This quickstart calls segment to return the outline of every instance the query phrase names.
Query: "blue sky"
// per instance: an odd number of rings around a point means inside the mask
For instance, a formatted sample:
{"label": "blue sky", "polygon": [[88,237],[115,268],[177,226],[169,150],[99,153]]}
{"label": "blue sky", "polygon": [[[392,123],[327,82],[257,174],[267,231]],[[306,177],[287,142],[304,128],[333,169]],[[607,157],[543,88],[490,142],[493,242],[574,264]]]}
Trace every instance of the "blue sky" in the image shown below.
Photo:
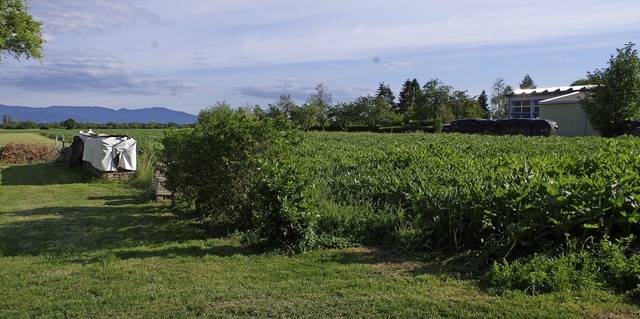
{"label": "blue sky", "polygon": [[520,1],[501,0],[476,1],[460,0],[437,1],[425,0],[368,1],[238,0],[203,1],[133,0],[30,0],[31,13],[44,24],[43,33],[46,39],[43,61],[1,59],[0,104],[29,106],[72,105],[138,108],[161,106],[194,114],[218,101],[226,101],[235,106],[274,103],[280,94],[290,94],[300,104],[306,100],[318,83],[325,83],[335,102],[351,101],[361,95],[374,94],[380,81],[390,85],[396,96],[407,78],[417,78],[421,83],[437,78],[458,90],[466,90],[473,96],[489,90],[498,76],[514,87],[528,73],[539,87],[565,86],[596,68],[606,67],[609,56],[628,42],[640,43],[640,0]]}

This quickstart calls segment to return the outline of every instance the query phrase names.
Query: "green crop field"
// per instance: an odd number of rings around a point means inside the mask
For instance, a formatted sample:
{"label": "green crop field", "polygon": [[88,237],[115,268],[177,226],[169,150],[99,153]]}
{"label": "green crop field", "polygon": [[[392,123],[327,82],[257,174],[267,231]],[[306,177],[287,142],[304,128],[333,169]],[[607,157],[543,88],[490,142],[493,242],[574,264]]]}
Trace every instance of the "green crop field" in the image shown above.
{"label": "green crop field", "polygon": [[[536,200],[543,180],[548,185],[577,186],[583,175],[591,176],[593,186],[580,189],[593,197],[602,180],[630,174],[636,162],[626,155],[639,151],[636,140],[538,138],[408,134],[404,135],[310,133],[298,150],[304,175],[314,181],[320,216],[317,230],[349,248],[323,249],[291,256],[261,251],[244,245],[239,234],[212,236],[200,222],[172,214],[169,204],[149,202],[146,193],[126,183],[99,181],[82,171],[62,166],[51,167],[43,164],[0,166],[0,291],[0,318],[10,318],[326,318],[632,318],[640,316],[640,305],[627,295],[596,289],[532,295],[515,289],[497,295],[483,290],[475,274],[467,272],[463,262],[448,263],[448,257],[431,251],[429,247],[471,247],[479,243],[463,235],[468,231],[480,236],[491,233],[481,227],[474,228],[457,215],[466,209],[473,214],[503,210],[521,211],[525,218],[544,205]],[[438,213],[428,207],[441,207],[459,221],[459,226],[428,229],[427,216]],[[143,143],[156,144],[162,133],[152,131],[128,133]],[[435,241],[427,236],[427,231],[451,231],[459,241]],[[615,172],[603,176],[595,162],[596,158]],[[618,178],[618,183],[633,193],[636,183]],[[564,194],[576,206],[590,204]],[[502,219],[487,218],[496,228]],[[529,196],[521,196],[530,184]],[[505,190],[505,181],[515,190]],[[558,218],[567,212],[558,208]],[[463,252],[453,258],[465,259]]]}

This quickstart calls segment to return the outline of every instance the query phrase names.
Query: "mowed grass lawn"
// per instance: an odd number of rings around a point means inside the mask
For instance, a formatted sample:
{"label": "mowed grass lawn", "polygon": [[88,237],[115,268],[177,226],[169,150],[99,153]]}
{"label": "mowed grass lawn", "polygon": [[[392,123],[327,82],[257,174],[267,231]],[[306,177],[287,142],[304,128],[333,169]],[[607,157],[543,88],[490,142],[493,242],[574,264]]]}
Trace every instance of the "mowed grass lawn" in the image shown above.
{"label": "mowed grass lawn", "polygon": [[291,256],[255,251],[243,246],[237,236],[210,238],[196,223],[171,215],[168,205],[148,202],[144,194],[125,184],[95,180],[83,171],[66,167],[33,164],[0,167],[0,318],[629,318],[640,317],[640,309],[636,303],[623,296],[601,292],[568,293],[534,296],[514,292],[499,296],[491,295],[478,288],[476,280],[424,255],[407,255],[377,247],[317,251]]}
{"label": "mowed grass lawn", "polygon": [[[30,144],[36,144],[51,145],[52,149],[55,145],[55,140],[45,137],[39,134],[41,132],[38,130],[0,130],[0,146],[3,146],[9,143]],[[62,140],[60,138],[59,142],[61,147]],[[70,144],[70,142],[66,144]]]}

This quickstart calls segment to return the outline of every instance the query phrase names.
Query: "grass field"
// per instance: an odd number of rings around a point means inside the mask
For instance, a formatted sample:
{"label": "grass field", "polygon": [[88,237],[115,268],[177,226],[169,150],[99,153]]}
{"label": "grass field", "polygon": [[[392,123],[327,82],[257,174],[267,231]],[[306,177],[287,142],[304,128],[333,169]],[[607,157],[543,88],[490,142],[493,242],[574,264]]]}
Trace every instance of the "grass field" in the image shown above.
{"label": "grass field", "polygon": [[565,293],[530,296],[520,292],[511,292],[498,296],[485,293],[477,285],[477,278],[466,274],[432,256],[402,254],[379,247],[370,247],[317,251],[291,256],[256,251],[242,245],[238,236],[208,237],[197,223],[173,216],[166,204],[147,202],[144,194],[126,184],[95,180],[84,172],[62,166],[50,167],[44,164],[0,166],[0,292],[0,318],[342,318],[632,318],[640,316],[640,306],[623,296],[602,292]]}
{"label": "grass field", "polygon": [[21,131],[9,130],[0,130],[0,147],[9,143],[32,144],[38,144],[51,145],[52,149],[55,145],[55,140],[50,139],[40,135],[40,131],[36,130]]}

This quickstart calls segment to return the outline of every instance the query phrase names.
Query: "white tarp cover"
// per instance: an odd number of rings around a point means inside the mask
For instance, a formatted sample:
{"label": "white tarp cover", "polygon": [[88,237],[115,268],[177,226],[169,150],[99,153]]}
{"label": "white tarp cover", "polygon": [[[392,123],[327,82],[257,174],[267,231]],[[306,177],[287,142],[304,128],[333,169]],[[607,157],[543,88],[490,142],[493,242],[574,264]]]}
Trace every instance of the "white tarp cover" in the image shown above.
{"label": "white tarp cover", "polygon": [[93,167],[99,170],[109,172],[116,171],[120,168],[127,170],[136,170],[136,153],[137,143],[133,138],[121,137],[97,136],[80,131],[78,135],[84,142],[83,160],[91,163]]}

